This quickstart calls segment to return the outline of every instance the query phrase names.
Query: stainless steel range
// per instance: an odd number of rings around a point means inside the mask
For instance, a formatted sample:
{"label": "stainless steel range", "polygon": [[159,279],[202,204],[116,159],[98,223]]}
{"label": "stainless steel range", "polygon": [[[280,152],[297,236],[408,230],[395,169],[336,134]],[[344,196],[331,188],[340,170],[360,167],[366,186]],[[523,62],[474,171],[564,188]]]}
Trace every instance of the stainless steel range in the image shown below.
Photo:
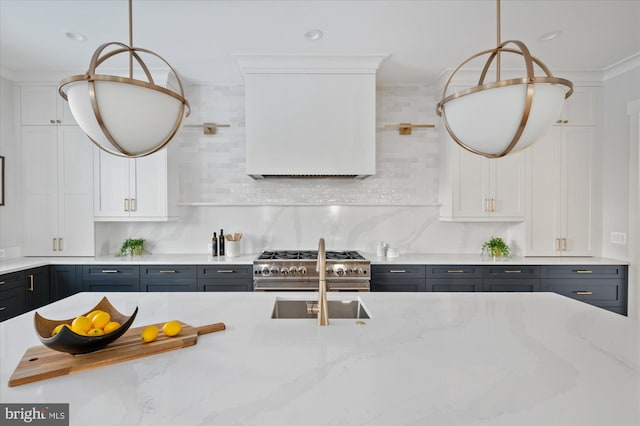
{"label": "stainless steel range", "polygon": [[[288,291],[295,290],[318,291],[319,275],[316,269],[318,252],[314,250],[291,250],[277,251],[265,250],[253,261],[254,291]],[[329,291],[370,291],[370,261],[366,259],[356,251],[326,251],[326,283]]]}

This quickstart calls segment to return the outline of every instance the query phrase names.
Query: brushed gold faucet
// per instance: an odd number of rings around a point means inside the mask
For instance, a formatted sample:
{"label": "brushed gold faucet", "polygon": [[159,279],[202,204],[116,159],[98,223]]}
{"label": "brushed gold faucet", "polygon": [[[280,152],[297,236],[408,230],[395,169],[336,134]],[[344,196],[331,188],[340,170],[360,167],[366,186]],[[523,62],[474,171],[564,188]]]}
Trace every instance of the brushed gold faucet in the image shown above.
{"label": "brushed gold faucet", "polygon": [[324,238],[320,238],[318,247],[317,264],[316,268],[319,276],[319,288],[318,311],[318,325],[323,326],[329,325],[328,307],[326,293],[327,293],[326,272],[326,259],[325,242]]}

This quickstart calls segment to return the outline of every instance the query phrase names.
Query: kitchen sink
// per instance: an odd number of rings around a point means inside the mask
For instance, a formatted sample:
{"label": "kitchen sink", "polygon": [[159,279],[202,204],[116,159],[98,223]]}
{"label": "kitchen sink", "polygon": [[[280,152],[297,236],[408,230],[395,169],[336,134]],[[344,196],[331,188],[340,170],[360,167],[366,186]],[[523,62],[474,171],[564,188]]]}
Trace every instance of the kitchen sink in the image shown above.
{"label": "kitchen sink", "polygon": [[[316,300],[300,300],[276,299],[271,318],[274,319],[304,319],[306,318],[313,319],[317,318],[317,313],[314,313],[313,308],[319,302]],[[370,315],[360,299],[354,300],[328,300],[328,313],[329,319],[370,319]]]}

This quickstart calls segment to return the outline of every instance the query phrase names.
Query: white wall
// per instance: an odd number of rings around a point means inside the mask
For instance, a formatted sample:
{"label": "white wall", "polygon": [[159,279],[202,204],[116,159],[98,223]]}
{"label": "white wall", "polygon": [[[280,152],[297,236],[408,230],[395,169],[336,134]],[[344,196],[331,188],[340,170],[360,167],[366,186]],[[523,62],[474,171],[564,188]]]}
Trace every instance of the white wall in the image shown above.
{"label": "white wall", "polygon": [[[638,260],[629,257],[629,244],[612,244],[610,240],[610,232],[625,232],[628,240],[637,238],[634,231],[638,226],[640,212],[635,204],[629,203],[631,184],[638,175],[638,159],[630,154],[638,152],[638,140],[630,140],[630,119],[626,109],[630,102],[640,98],[640,65],[632,69],[606,80],[604,84],[604,100],[603,105],[604,115],[602,159],[603,179],[603,256],[630,260],[629,301],[629,317],[640,318],[639,284],[637,274]],[[637,240],[632,243],[638,244]]]}
{"label": "white wall", "polygon": [[4,187],[5,193],[5,205],[0,207],[0,250],[5,250],[5,257],[14,257],[19,255],[19,247],[21,243],[22,217],[20,213],[21,199],[21,185],[20,158],[15,111],[16,107],[17,86],[10,80],[4,77],[0,77],[0,155],[5,157]]}
{"label": "white wall", "polygon": [[[127,237],[142,237],[149,241],[151,251],[157,253],[205,253],[213,231],[244,232],[244,251],[256,253],[267,247],[284,249],[315,248],[319,236],[325,236],[329,248],[355,249],[373,252],[377,242],[384,241],[404,252],[437,253],[480,253],[481,244],[492,236],[500,236],[512,243],[515,255],[523,252],[522,232],[517,226],[504,223],[448,223],[438,221],[438,144],[440,122],[435,113],[435,92],[431,87],[413,85],[409,86],[385,86],[377,88],[377,174],[364,180],[302,179],[252,180],[244,171],[244,87],[202,86],[190,87],[187,92],[193,108],[190,124],[209,122],[230,124],[231,128],[218,130],[217,136],[203,136],[201,128],[186,127],[172,143],[177,144],[176,152],[180,157],[177,178],[180,186],[181,215],[178,221],[169,223],[96,223],[96,254],[101,255],[113,254]],[[435,123],[438,129],[415,130],[411,136],[400,136],[397,130],[384,129],[384,125],[402,122]]]}

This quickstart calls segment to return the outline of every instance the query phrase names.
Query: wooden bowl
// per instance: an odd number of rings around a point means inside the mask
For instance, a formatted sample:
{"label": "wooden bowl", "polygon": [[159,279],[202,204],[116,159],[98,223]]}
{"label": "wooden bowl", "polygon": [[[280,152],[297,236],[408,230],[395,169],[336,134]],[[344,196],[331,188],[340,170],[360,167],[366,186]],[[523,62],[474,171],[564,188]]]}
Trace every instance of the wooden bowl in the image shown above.
{"label": "wooden bowl", "polygon": [[85,315],[95,310],[101,310],[110,314],[112,321],[118,321],[121,325],[119,328],[109,333],[98,336],[85,336],[77,334],[67,327],[63,327],[55,336],[51,336],[53,329],[60,324],[71,324],[75,318],[64,320],[52,320],[42,317],[37,311],[34,315],[34,325],[38,336],[41,342],[46,346],[55,350],[72,354],[82,354],[92,352],[103,348],[123,335],[129,329],[135,318],[138,310],[138,306],[130,316],[126,316],[117,311],[111,304],[105,296],[102,299],[95,307],[84,314]]}

